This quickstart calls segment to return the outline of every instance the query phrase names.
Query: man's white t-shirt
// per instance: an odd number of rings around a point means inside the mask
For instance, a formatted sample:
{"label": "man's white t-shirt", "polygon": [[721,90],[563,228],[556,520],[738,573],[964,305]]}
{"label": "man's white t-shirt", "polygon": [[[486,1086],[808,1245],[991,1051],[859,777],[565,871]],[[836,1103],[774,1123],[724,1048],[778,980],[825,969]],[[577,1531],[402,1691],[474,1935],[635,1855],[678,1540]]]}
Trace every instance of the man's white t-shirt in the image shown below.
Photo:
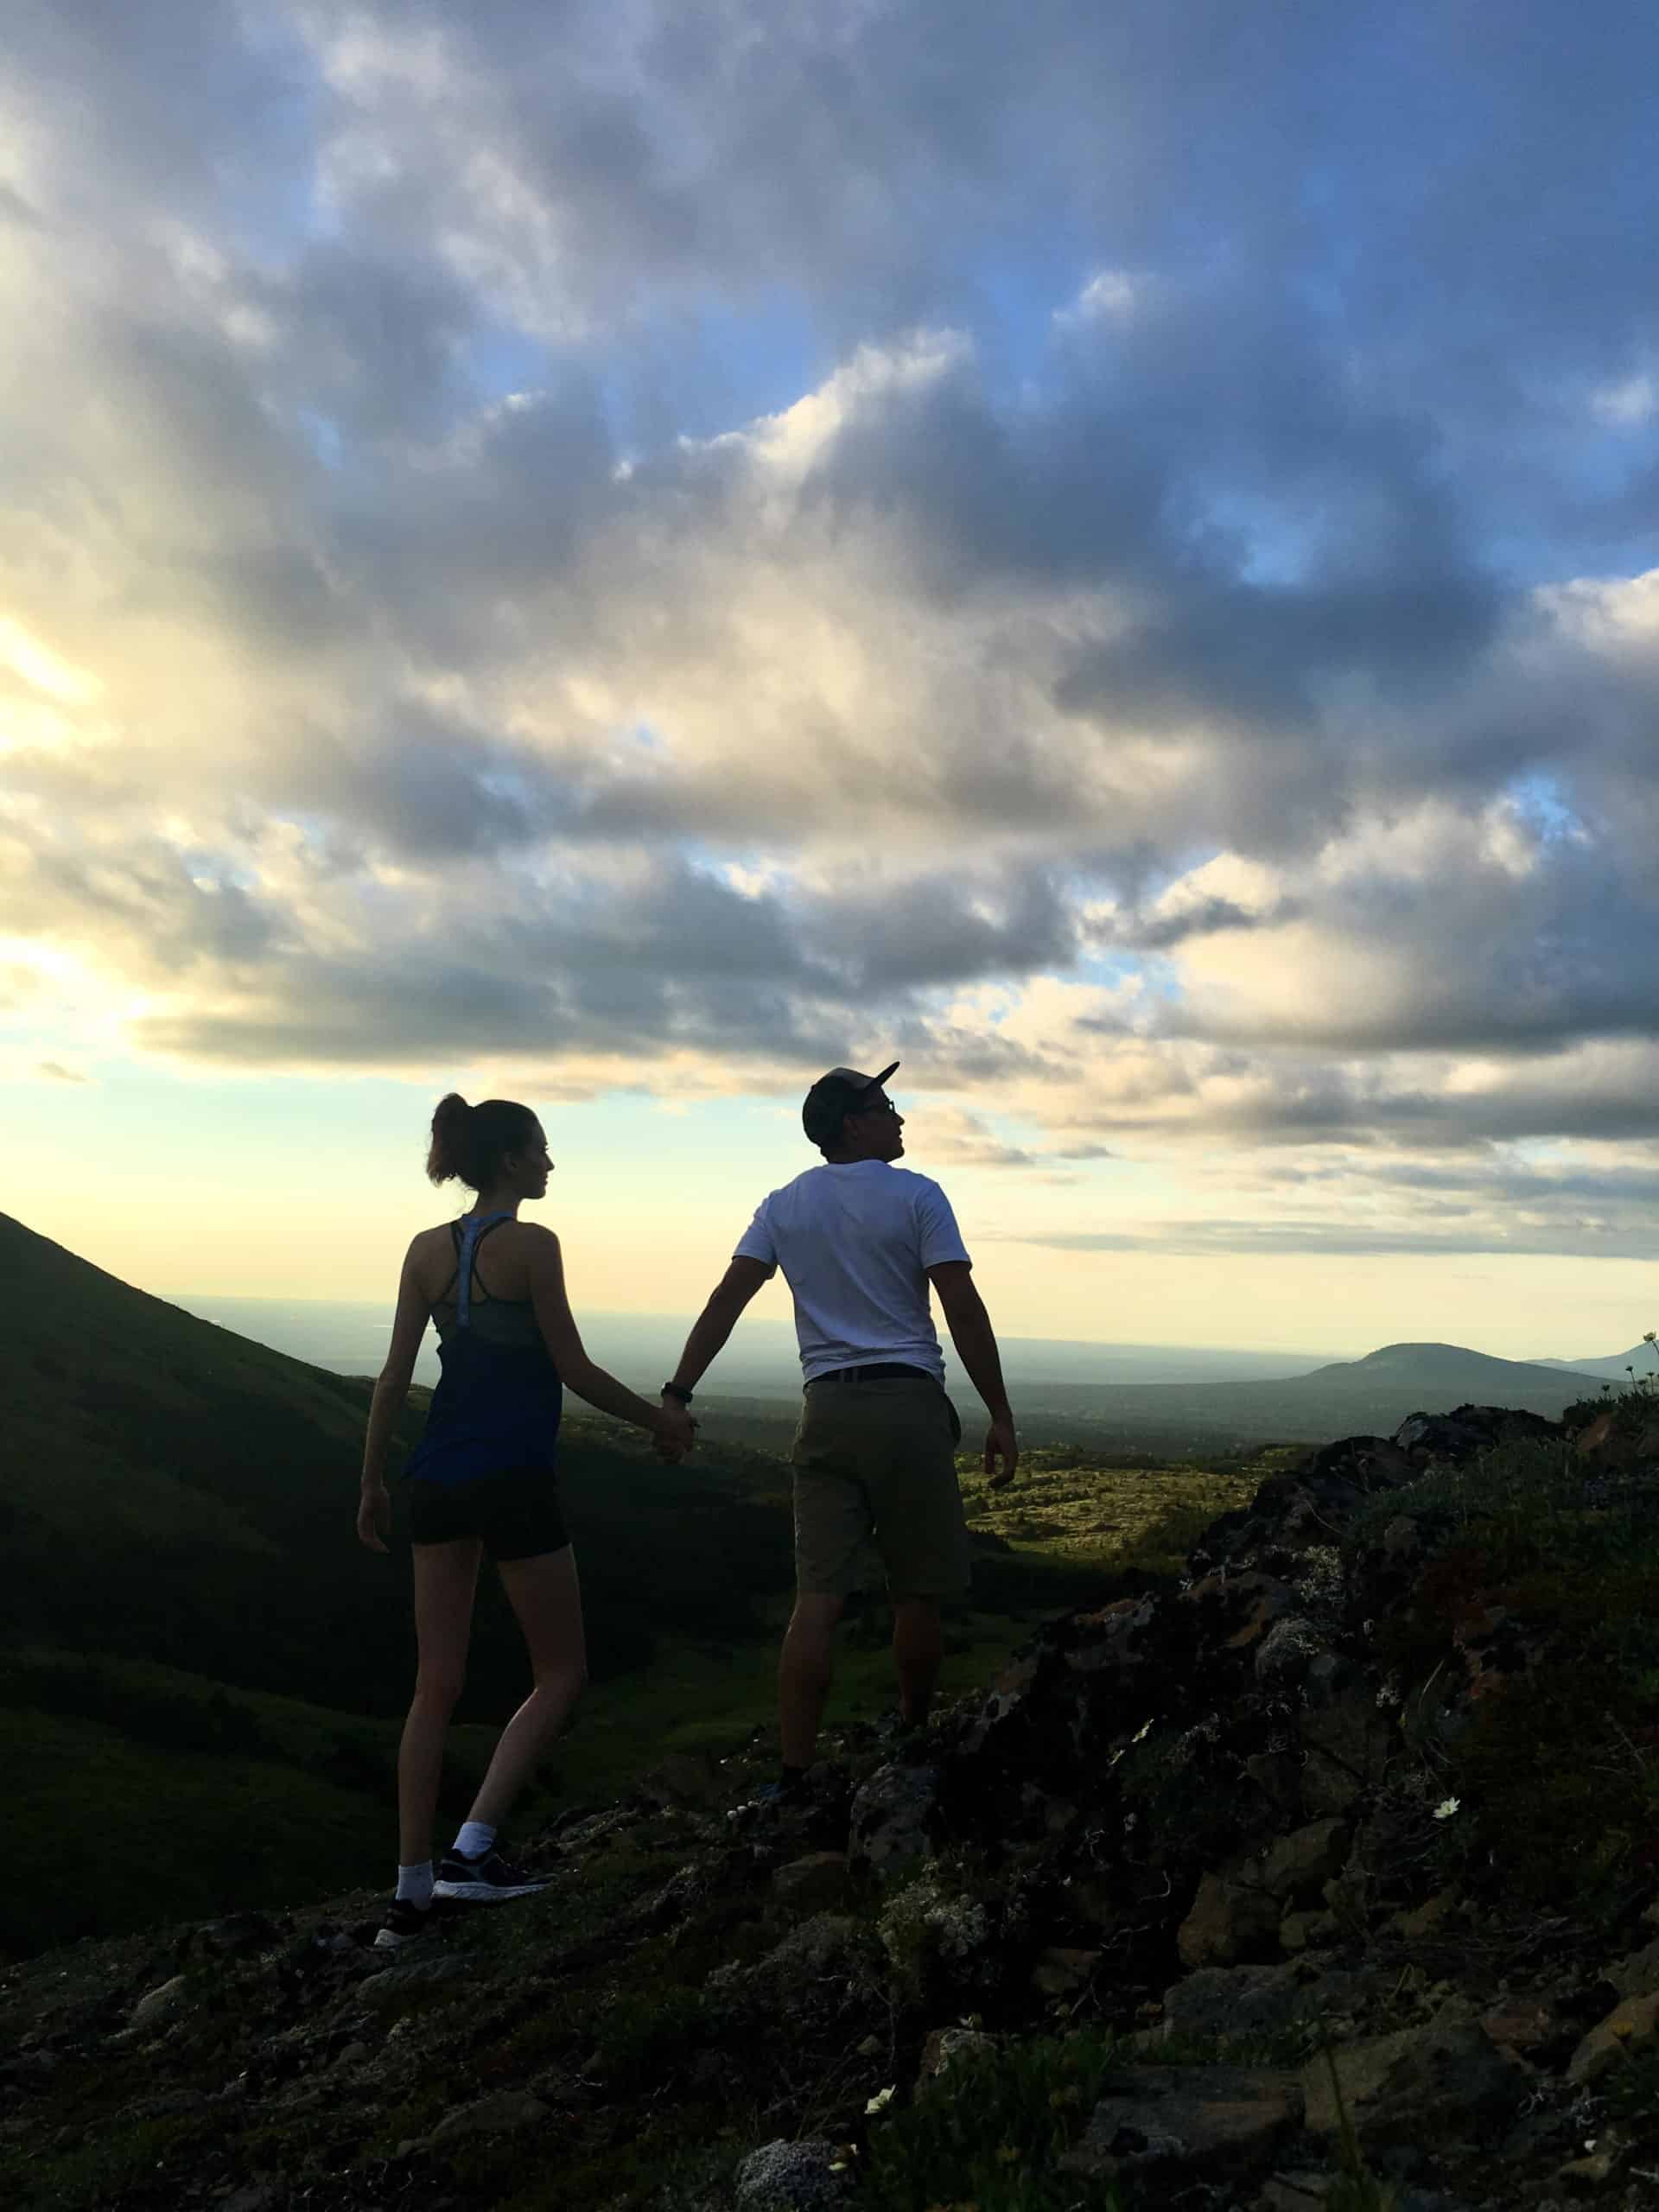
{"label": "man's white t-shirt", "polygon": [[792,1293],[804,1382],[842,1366],[890,1362],[914,1365],[944,1381],[944,1360],[930,1311],[927,1269],[941,1262],[969,1260],[949,1200],[931,1179],[877,1160],[816,1166],[765,1198],[734,1254],[781,1268]]}

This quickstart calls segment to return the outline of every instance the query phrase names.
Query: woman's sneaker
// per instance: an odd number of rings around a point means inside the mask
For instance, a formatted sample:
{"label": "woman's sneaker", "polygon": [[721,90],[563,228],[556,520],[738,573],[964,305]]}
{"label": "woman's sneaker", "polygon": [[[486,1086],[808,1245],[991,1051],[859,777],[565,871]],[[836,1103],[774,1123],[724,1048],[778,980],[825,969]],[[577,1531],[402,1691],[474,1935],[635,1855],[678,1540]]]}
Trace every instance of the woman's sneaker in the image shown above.
{"label": "woman's sneaker", "polygon": [[544,1880],[531,1877],[524,1869],[510,1862],[493,1847],[476,1858],[469,1859],[453,1849],[446,1853],[438,1869],[434,1892],[435,1897],[467,1902],[499,1902],[537,1893],[547,1885]]}
{"label": "woman's sneaker", "polygon": [[373,1940],[373,1948],[396,1949],[418,1939],[431,1929],[435,1916],[430,1907],[421,1907],[406,1899],[395,1898],[388,1908],[381,1925]]}

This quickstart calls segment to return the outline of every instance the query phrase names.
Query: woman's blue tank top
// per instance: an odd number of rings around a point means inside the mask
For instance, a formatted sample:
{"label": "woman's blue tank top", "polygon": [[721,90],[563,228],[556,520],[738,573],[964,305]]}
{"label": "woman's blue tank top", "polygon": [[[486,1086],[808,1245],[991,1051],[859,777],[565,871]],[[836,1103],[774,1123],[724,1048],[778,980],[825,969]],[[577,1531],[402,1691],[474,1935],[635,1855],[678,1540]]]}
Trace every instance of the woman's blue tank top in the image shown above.
{"label": "woman's blue tank top", "polygon": [[466,1217],[452,1225],[457,1255],[453,1300],[447,1293],[433,1303],[432,1313],[440,1334],[441,1380],[434,1391],[424,1436],[408,1457],[405,1477],[450,1484],[516,1471],[555,1467],[563,1390],[529,1302],[479,1297],[475,1272],[477,1249],[488,1232],[512,1216],[501,1213],[480,1218]]}

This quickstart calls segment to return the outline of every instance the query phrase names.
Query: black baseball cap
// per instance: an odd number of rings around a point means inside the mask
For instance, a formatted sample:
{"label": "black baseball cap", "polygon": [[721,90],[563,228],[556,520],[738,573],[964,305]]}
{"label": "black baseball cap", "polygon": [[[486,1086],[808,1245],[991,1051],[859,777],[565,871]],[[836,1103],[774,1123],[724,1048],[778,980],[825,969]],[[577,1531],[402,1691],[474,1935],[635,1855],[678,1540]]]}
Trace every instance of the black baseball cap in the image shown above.
{"label": "black baseball cap", "polygon": [[801,1118],[805,1134],[811,1142],[821,1147],[838,1135],[843,1116],[858,1111],[869,1094],[880,1087],[901,1064],[897,1059],[874,1077],[841,1065],[830,1071],[814,1082],[804,1102]]}

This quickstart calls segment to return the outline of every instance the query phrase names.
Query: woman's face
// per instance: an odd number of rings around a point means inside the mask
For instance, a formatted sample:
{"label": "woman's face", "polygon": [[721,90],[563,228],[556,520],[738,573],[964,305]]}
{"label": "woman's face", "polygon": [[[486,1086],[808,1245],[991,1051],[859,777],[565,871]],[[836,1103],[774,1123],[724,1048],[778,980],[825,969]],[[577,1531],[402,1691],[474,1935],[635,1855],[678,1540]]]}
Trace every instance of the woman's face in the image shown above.
{"label": "woman's face", "polygon": [[539,1122],[531,1122],[530,1141],[501,1162],[510,1185],[523,1199],[545,1199],[546,1181],[554,1167],[546,1147],[546,1132]]}
{"label": "woman's face", "polygon": [[521,1195],[528,1199],[544,1196],[553,1167],[544,1132],[538,1122],[532,1125],[531,1142],[514,1160],[515,1178],[521,1189]]}

